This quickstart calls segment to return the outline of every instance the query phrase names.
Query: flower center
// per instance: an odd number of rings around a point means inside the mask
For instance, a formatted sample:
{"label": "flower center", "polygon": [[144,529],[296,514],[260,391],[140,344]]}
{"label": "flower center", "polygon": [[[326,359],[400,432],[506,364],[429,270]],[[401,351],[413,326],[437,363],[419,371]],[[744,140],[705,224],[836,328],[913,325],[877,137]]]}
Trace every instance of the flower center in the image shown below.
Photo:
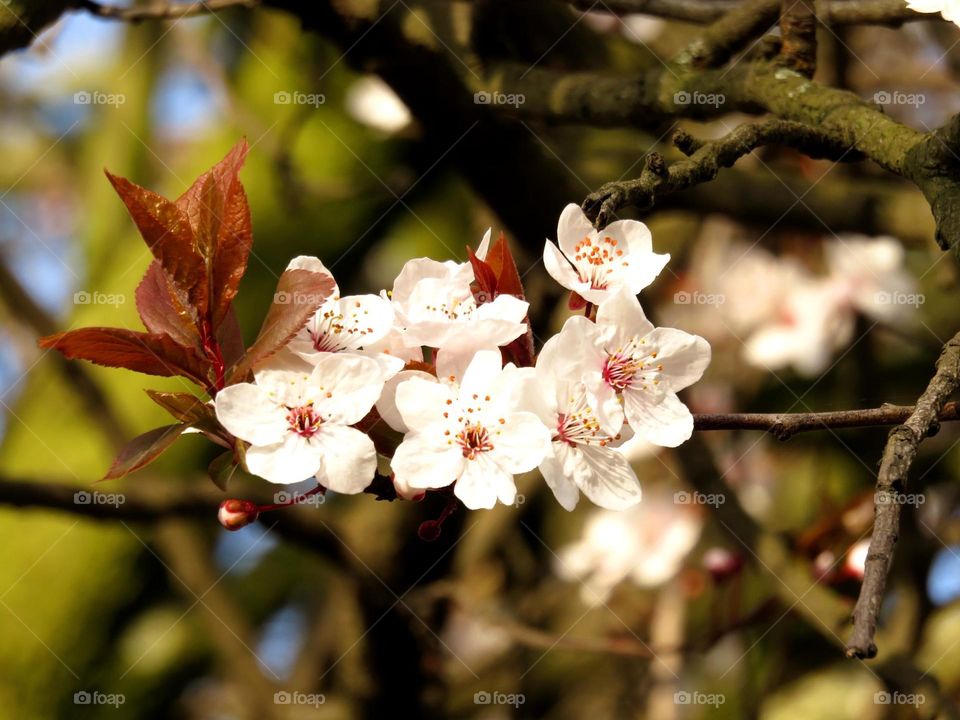
{"label": "flower center", "polygon": [[618,240],[606,235],[603,239],[586,237],[574,246],[574,262],[578,270],[581,281],[590,283],[592,289],[606,289],[611,275],[615,268],[614,261],[620,260],[619,266],[628,267],[628,262],[621,259],[624,251],[618,247]]}
{"label": "flower center", "polygon": [[351,309],[341,307],[346,303],[342,302],[326,309],[308,327],[308,333],[315,350],[319,352],[336,352],[351,348],[355,349],[360,346],[364,337],[374,332],[372,327],[362,328],[361,324],[365,319],[361,314],[366,315],[367,311],[362,311],[362,305],[357,301]]}
{"label": "flower center", "polygon": [[651,382],[656,386],[659,382],[659,374],[664,369],[662,364],[651,366],[648,361],[656,359],[657,351],[650,352],[645,346],[647,341],[643,338],[633,337],[629,342],[613,351],[607,351],[607,358],[603,366],[602,375],[605,382],[618,392],[622,392],[626,389],[639,386],[643,389],[647,389],[647,383]]}
{"label": "flower center", "polygon": [[321,417],[314,409],[311,403],[305,406],[287,407],[287,422],[291,431],[303,437],[308,438],[312,437],[319,429],[323,421]]}
{"label": "flower center", "polygon": [[552,438],[554,442],[563,442],[572,447],[578,444],[598,444],[605,447],[611,439],[607,434],[602,431],[593,411],[586,399],[586,391],[581,387],[569,396],[565,411],[558,415],[556,435]]}
{"label": "flower center", "polygon": [[472,423],[466,425],[462,431],[457,435],[457,443],[461,446],[464,457],[470,460],[474,460],[481,453],[489,451],[493,449],[493,445],[490,441],[489,434],[485,427],[478,423]]}

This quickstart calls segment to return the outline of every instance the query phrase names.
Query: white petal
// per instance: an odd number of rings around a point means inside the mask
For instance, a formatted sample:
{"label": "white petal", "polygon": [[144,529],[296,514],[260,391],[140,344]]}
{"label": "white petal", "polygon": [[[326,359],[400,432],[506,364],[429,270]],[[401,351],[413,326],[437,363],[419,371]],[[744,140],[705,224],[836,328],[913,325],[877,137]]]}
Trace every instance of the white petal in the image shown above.
{"label": "white petal", "polygon": [[647,319],[637,296],[625,289],[613,295],[599,307],[597,314],[597,324],[602,326],[610,332],[609,342],[615,345],[625,344],[631,338],[635,336],[643,337],[653,330],[655,326]]}
{"label": "white petal", "polygon": [[504,294],[498,296],[491,302],[482,304],[477,308],[476,315],[478,319],[483,320],[493,319],[504,320],[516,323],[522,323],[527,314],[529,307],[529,303],[513,296]]}
{"label": "white petal", "polygon": [[[435,367],[439,378],[446,381],[460,383],[468,366],[479,348],[468,352],[461,352],[455,348],[445,348],[435,353]],[[481,349],[488,350],[496,350],[496,346],[492,345]]]}
{"label": "white petal", "polygon": [[269,364],[256,370],[254,374],[257,386],[261,387],[278,406],[296,407],[309,401],[311,380],[312,366],[293,353],[282,351],[277,357],[271,358]]}
{"label": "white petal", "polygon": [[395,280],[391,297],[393,301],[402,305],[408,302],[417,284],[421,281],[428,278],[447,280],[453,278],[464,279],[467,284],[473,280],[472,268],[467,262],[465,270],[460,264],[449,261],[441,262],[427,258],[416,258],[406,262],[400,273]]}
{"label": "white petal", "polygon": [[470,509],[490,509],[494,507],[498,499],[504,504],[512,504],[516,496],[516,489],[512,475],[502,470],[482,454],[475,459],[466,461],[464,471],[454,488],[454,494]]}
{"label": "white petal", "polygon": [[627,389],[623,394],[626,418],[637,435],[655,444],[667,447],[676,447],[690,438],[693,430],[693,417],[688,409],[672,391],[654,398],[647,391],[636,389]]}
{"label": "white petal", "polygon": [[580,280],[579,274],[556,246],[549,240],[545,242],[543,260],[548,274],[564,288],[580,293],[590,288],[589,283]]}
{"label": "white petal", "polygon": [[368,357],[343,353],[330,353],[318,362],[311,377],[311,384],[315,390],[315,407],[326,421],[332,421],[338,424],[349,425],[360,421],[372,408],[381,394],[386,377],[384,369],[378,362]]}
{"label": "white petal", "polygon": [[631,293],[636,294],[653,283],[670,260],[670,254],[658,254],[650,252],[642,255],[631,255],[628,260],[629,265],[621,268],[620,275],[622,283]]}
{"label": "white petal", "polygon": [[456,397],[455,389],[451,385],[422,377],[410,377],[398,385],[396,391],[396,406],[403,424],[411,431],[416,432],[438,424],[444,424],[443,412],[447,411]]}
{"label": "white petal", "polygon": [[513,474],[525,472],[537,467],[550,450],[551,440],[551,433],[539,418],[531,412],[517,412],[503,418],[504,423],[500,424],[498,419],[495,424],[487,428],[494,448],[488,454],[493,461],[506,472]]}
{"label": "white petal", "polygon": [[460,398],[467,398],[474,394],[484,396],[488,394],[498,379],[502,370],[502,357],[500,352],[496,350],[484,350],[476,353],[468,366],[460,383]]}
{"label": "white petal", "polygon": [[676,392],[698,381],[702,376],[711,359],[711,349],[709,343],[701,337],[671,328],[656,328],[647,336],[648,342],[659,349],[655,362],[662,364],[661,379],[668,389]]}
{"label": "white petal", "polygon": [[555,454],[548,455],[542,462],[539,467],[545,481],[562,507],[568,511],[573,511],[578,503],[580,493],[572,478],[572,474],[565,470],[564,463],[568,454],[562,451],[560,447],[568,448],[567,444],[562,443],[554,443]]}
{"label": "white petal", "polygon": [[402,417],[397,405],[396,395],[397,389],[402,382],[414,378],[418,378],[428,382],[437,383],[436,378],[427,372],[416,370],[404,370],[391,377],[385,384],[381,395],[376,404],[376,408],[381,418],[393,429],[402,433],[408,433],[409,429]]}
{"label": "white petal", "polygon": [[287,432],[286,411],[269,398],[263,388],[249,383],[239,383],[225,388],[217,393],[215,404],[217,419],[233,435],[255,445],[270,445],[281,441]]}
{"label": "white petal", "polygon": [[466,461],[458,445],[447,445],[441,430],[429,431],[421,434],[415,433],[407,434],[395,452],[391,463],[397,482],[406,487],[427,489],[445,487],[456,481],[461,475]]}
{"label": "white petal", "polygon": [[251,446],[246,452],[245,458],[248,470],[252,473],[275,483],[286,484],[298,483],[316,474],[320,465],[321,452],[318,445],[295,433],[288,432],[280,443],[266,446]]}
{"label": "white petal", "polygon": [[485,260],[488,253],[492,235],[492,228],[488,228],[485,233],[475,253],[476,257],[481,260]]}
{"label": "white petal", "polygon": [[320,468],[315,477],[321,485],[339,493],[354,494],[361,492],[372,482],[377,466],[376,451],[372,440],[365,434],[353,428],[334,425],[325,425],[312,439],[322,451]]}
{"label": "white petal", "polygon": [[558,222],[557,238],[560,249],[567,257],[572,259],[575,255],[574,246],[587,237],[593,238],[596,234],[596,230],[578,205],[568,204],[562,212]]}
{"label": "white petal", "polygon": [[579,473],[575,476],[575,481],[583,493],[595,504],[608,510],[623,510],[639,503],[642,497],[641,487],[635,473],[624,456],[615,450],[608,447],[580,445],[575,448],[568,448],[571,454],[580,454]]}
{"label": "white petal", "polygon": [[605,357],[603,350],[603,333],[597,324],[582,316],[573,316],[566,321],[560,333],[548,340],[538,356],[536,366],[539,370],[563,379],[577,380],[583,372],[591,370],[599,372],[602,368]]}

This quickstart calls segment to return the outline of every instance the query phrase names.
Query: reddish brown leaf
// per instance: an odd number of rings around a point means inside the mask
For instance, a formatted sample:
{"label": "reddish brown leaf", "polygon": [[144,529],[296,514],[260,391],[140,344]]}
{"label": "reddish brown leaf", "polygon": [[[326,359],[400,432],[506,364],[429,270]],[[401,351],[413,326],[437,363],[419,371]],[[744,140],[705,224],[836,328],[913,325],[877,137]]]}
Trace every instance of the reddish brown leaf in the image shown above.
{"label": "reddish brown leaf", "polygon": [[56,349],[69,359],[83,359],[103,366],[124,368],[147,374],[162,376],[183,376],[203,385],[207,385],[206,376],[209,362],[193,349],[177,344],[169,335],[152,333],[140,333],[124,329],[90,327],[44,337],[39,342],[40,347]]}
{"label": "reddish brown leaf", "polygon": [[235,365],[244,356],[245,348],[242,332],[234,307],[230,304],[222,322],[216,331],[216,339],[221,349],[224,362],[227,367]]}
{"label": "reddish brown leaf", "polygon": [[478,258],[472,248],[468,246],[467,249],[468,259],[472,266],[478,290],[478,303],[489,302],[496,298],[497,288],[497,277],[494,271],[487,262]]}
{"label": "reddish brown leaf", "polygon": [[329,275],[302,269],[287,269],[280,277],[274,298],[257,338],[244,357],[235,367],[228,380],[228,384],[240,381],[257,365],[283,348],[309,320],[320,306],[333,293],[334,283]]}
{"label": "reddish brown leaf", "polygon": [[498,239],[491,247],[487,257],[487,262],[496,274],[497,280],[497,294],[509,294],[521,299],[525,298],[523,287],[516,265],[505,236],[502,232]]}
{"label": "reddish brown leaf", "polygon": [[122,477],[151,463],[172,445],[189,425],[183,424],[176,424],[156,428],[136,437],[121,450],[102,480],[108,480]]}
{"label": "reddish brown leaf", "polygon": [[167,411],[176,419],[187,424],[192,424],[206,418],[210,415],[210,408],[202,399],[189,393],[173,392],[163,392],[147,388],[146,392],[151,399]]}
{"label": "reddish brown leaf", "polygon": [[147,330],[153,333],[164,333],[170,336],[179,344],[199,348],[199,337],[197,329],[197,319],[185,293],[174,285],[158,260],[153,260],[136,291],[136,303],[139,314]]}
{"label": "reddish brown leaf", "polygon": [[210,478],[221,490],[226,491],[228,483],[239,470],[239,468],[235,461],[235,456],[233,451],[226,451],[214,459],[208,466],[207,472]]}
{"label": "reddish brown leaf", "polygon": [[249,149],[245,139],[236,144],[223,160],[198,178],[194,183],[175,203],[186,215],[193,231],[197,250],[204,259],[211,290],[210,315],[212,326],[216,329],[224,318],[231,301],[235,296],[241,279],[245,271],[252,244],[252,228],[248,202],[238,175]]}
{"label": "reddish brown leaf", "polygon": [[196,249],[192,230],[186,213],[171,201],[130,181],[107,172],[107,176],[125,205],[147,244],[175,285],[187,294],[199,317],[207,316],[209,283],[206,266],[203,258]]}

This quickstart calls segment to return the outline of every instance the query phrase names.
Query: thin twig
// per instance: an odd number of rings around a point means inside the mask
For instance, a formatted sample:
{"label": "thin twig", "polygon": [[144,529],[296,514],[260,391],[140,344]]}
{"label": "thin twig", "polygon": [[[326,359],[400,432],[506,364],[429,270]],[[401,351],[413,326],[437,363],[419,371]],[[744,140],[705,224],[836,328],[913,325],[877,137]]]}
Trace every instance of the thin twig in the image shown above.
{"label": "thin twig", "polygon": [[[760,430],[771,433],[781,440],[786,440],[798,433],[820,430],[884,426],[900,424],[909,419],[915,407],[886,404],[878,408],[837,411],[802,413],[756,413],[694,414],[694,429],[700,431],[727,430]],[[936,419],[940,422],[960,420],[960,404],[951,402],[944,405]]]}
{"label": "thin twig", "polygon": [[874,639],[888,575],[899,530],[900,503],[894,498],[905,489],[909,470],[922,440],[938,427],[937,423],[946,400],[960,385],[960,332],[946,343],[936,365],[936,372],[911,413],[904,423],[891,431],[883,453],[876,486],[875,519],[859,597],[853,613],[853,632],[846,648],[848,657],[871,658],[877,654],[877,648]]}

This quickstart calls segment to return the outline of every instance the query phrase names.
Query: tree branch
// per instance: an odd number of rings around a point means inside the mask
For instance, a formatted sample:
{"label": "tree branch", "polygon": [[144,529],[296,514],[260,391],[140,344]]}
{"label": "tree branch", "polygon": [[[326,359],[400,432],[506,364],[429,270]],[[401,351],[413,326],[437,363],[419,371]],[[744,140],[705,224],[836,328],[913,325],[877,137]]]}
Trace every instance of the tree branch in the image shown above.
{"label": "tree branch", "polygon": [[725,136],[715,141],[701,143],[681,129],[673,136],[673,143],[690,158],[667,167],[662,156],[654,151],[648,154],[644,169],[638,179],[609,182],[587,197],[583,204],[584,211],[602,227],[616,217],[616,211],[628,204],[646,210],[653,206],[656,198],[683,190],[693,185],[713,180],[722,168],[729,168],[739,159],[761,146],[775,144],[790,146],[812,157],[840,160],[851,154],[848,149],[802,124],[788,121],[771,120],[762,123],[741,125]]}
{"label": "tree branch", "polygon": [[816,66],[816,41],[817,19],[813,0],[781,0],[780,26],[781,30],[781,60],[784,65],[807,77],[813,77]]}
{"label": "tree branch", "polygon": [[[698,431],[733,430],[760,430],[771,433],[780,440],[786,440],[798,433],[820,430],[871,427],[900,424],[909,419],[915,411],[915,407],[886,404],[878,408],[839,411],[779,414],[773,413],[694,414],[694,429]],[[960,421],[960,404],[951,402],[945,404],[936,417],[936,422]]]}
{"label": "tree branch", "polygon": [[936,365],[936,372],[911,413],[904,423],[891,431],[882,456],[876,487],[874,528],[865,565],[864,577],[858,600],[853,613],[854,630],[846,648],[848,657],[871,658],[878,653],[874,638],[886,583],[899,530],[900,503],[894,498],[905,489],[909,470],[922,440],[938,428],[938,421],[946,400],[960,385],[960,332],[945,345]]}
{"label": "tree branch", "polygon": [[712,68],[720,66],[766,31],[776,22],[780,7],[780,0],[748,0],[722,16],[706,28],[703,33],[678,59],[679,64],[692,63],[695,67]]}

